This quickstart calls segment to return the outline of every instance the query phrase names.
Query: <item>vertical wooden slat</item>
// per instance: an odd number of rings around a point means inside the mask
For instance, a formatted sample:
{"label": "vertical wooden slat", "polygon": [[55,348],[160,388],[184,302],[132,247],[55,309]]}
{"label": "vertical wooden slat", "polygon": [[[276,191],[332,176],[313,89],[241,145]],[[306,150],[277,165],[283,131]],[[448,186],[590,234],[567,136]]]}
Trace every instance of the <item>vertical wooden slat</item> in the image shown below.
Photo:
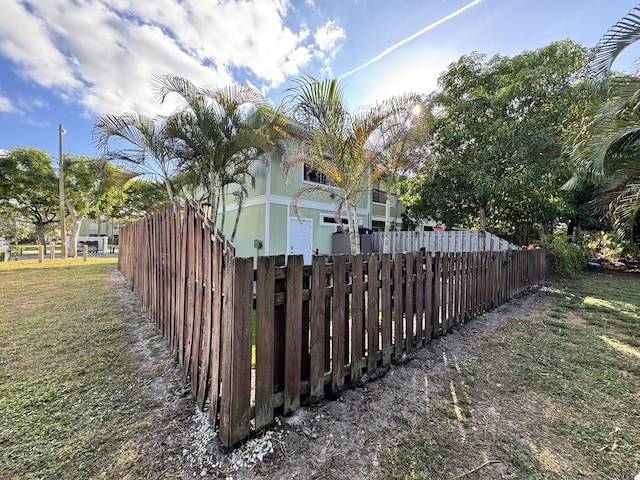
{"label": "vertical wooden slat", "polygon": [[195,301],[196,289],[195,270],[196,266],[194,253],[195,249],[194,219],[191,214],[186,218],[187,234],[187,245],[186,243],[187,255],[186,300],[185,309],[185,333],[184,354],[183,377],[185,378],[190,371],[191,361],[191,354],[193,339],[193,329],[195,310]]}
{"label": "vertical wooden slat", "polygon": [[[281,303],[274,307],[274,359],[273,363],[274,367],[274,391],[279,391],[283,389],[285,381],[285,347],[286,325],[286,311],[285,304]],[[286,291],[286,278],[278,278],[275,283],[275,294],[284,294]],[[281,270],[285,268],[286,260],[285,255],[280,255],[275,257],[276,270]]]}
{"label": "vertical wooden slat", "polygon": [[181,290],[180,278],[181,248],[181,234],[180,230],[181,220],[180,206],[174,203],[173,214],[173,256],[174,260],[172,276],[172,343],[171,350],[174,357],[178,354],[178,320],[180,305],[179,294]]}
{"label": "vertical wooden slat", "polygon": [[393,291],[394,313],[394,347],[395,360],[397,361],[402,357],[403,351],[403,339],[404,331],[403,318],[404,306],[403,302],[404,298],[403,291],[403,254],[398,252],[394,256],[394,278]]}
{"label": "vertical wooden slat", "polygon": [[256,373],[255,414],[256,430],[260,430],[272,423],[274,414],[273,399],[274,379],[274,333],[275,273],[275,257],[271,256],[267,257],[262,256],[257,259],[256,311]]}
{"label": "vertical wooden slat", "polygon": [[352,317],[351,328],[351,381],[356,382],[361,378],[363,366],[364,317],[364,291],[363,287],[364,275],[364,265],[363,263],[364,257],[361,253],[352,257],[352,298],[351,313]]}
{"label": "vertical wooden slat", "polygon": [[441,296],[440,300],[441,312],[441,331],[444,336],[449,330],[449,315],[448,308],[449,304],[448,300],[449,296],[449,276],[450,256],[450,252],[443,252],[441,259]]}
{"label": "vertical wooden slat", "polygon": [[187,251],[188,237],[188,222],[186,218],[186,207],[185,205],[184,215],[181,220],[180,245],[180,261],[179,284],[177,292],[177,318],[176,325],[178,345],[178,358],[180,367],[184,367],[185,332],[186,304],[187,272],[187,267],[188,255]]}
{"label": "vertical wooden slat", "polygon": [[455,299],[455,292],[456,288],[455,283],[455,260],[456,256],[455,252],[450,252],[448,255],[448,281],[449,287],[447,292],[448,312],[448,325],[447,332],[452,332],[455,323],[456,317],[454,301]]}
{"label": "vertical wooden slat", "polygon": [[472,280],[470,268],[471,268],[471,258],[472,254],[470,252],[466,252],[464,256],[464,263],[465,279],[464,283],[465,297],[464,306],[465,304],[465,316],[464,318],[465,322],[469,321],[471,317],[471,299],[470,301],[471,294],[470,292],[471,288]]}
{"label": "vertical wooden slat", "polygon": [[300,404],[301,350],[302,328],[302,283],[304,260],[302,255],[288,256],[287,264],[286,297],[285,355],[284,414],[288,415],[298,409]]}
{"label": "vertical wooden slat", "polygon": [[231,447],[248,436],[250,431],[251,361],[253,273],[253,258],[229,258],[226,263],[225,311],[229,311],[223,322],[223,340],[222,389],[220,427],[220,438],[225,447]]}
{"label": "vertical wooden slat", "polygon": [[311,324],[310,351],[310,399],[312,402],[323,398],[324,394],[324,373],[325,369],[326,313],[325,288],[326,282],[326,257],[322,256],[313,256],[312,262],[311,309],[312,307]]}
{"label": "vertical wooden slat", "polygon": [[407,252],[405,255],[405,272],[404,276],[405,282],[405,327],[406,331],[405,335],[406,343],[405,350],[411,353],[414,349],[414,287],[415,283],[414,278],[414,270],[415,258],[413,252]]}
{"label": "vertical wooden slat", "polygon": [[302,279],[302,290],[309,295],[306,299],[301,301],[302,314],[301,321],[301,356],[300,360],[301,366],[301,380],[308,380],[310,377],[310,330],[311,308],[310,296],[311,284],[311,278],[309,274],[304,275],[304,270],[303,268]]}
{"label": "vertical wooden slat", "polygon": [[462,293],[461,284],[462,277],[461,262],[461,255],[458,251],[454,255],[455,288],[454,307],[456,322],[455,320],[456,325],[462,323],[461,302],[461,291]]}
{"label": "vertical wooden slat", "polygon": [[379,348],[379,342],[380,334],[379,330],[380,318],[380,312],[379,291],[380,287],[378,261],[378,256],[374,253],[368,254],[368,286],[367,315],[367,372],[371,375],[377,370],[377,356]]}
{"label": "vertical wooden slat", "polygon": [[442,294],[441,292],[443,287],[442,282],[442,261],[440,252],[436,252],[434,258],[433,283],[433,313],[432,317],[433,333],[433,338],[439,337],[441,332],[441,323],[442,319],[441,312],[441,302]]}
{"label": "vertical wooden slat", "polygon": [[433,336],[433,321],[434,316],[433,311],[433,290],[434,286],[433,271],[433,265],[434,259],[429,251],[425,255],[425,342],[430,343]]}
{"label": "vertical wooden slat", "polygon": [[217,417],[218,411],[220,392],[221,352],[222,334],[223,308],[224,243],[224,239],[221,234],[216,233],[213,240],[212,265],[212,324],[211,341],[209,393],[209,420],[211,425],[215,425]]}
{"label": "vertical wooden slat", "polygon": [[202,304],[204,291],[202,278],[203,276],[203,256],[202,252],[203,246],[203,229],[201,216],[197,213],[194,220],[194,235],[195,287],[195,298],[194,309],[193,334],[191,357],[191,383],[192,393],[197,396],[197,389],[199,384],[198,379],[200,363],[202,324]]}
{"label": "vertical wooden slat", "polygon": [[341,390],[344,385],[344,381],[345,333],[346,328],[345,309],[345,297],[344,292],[346,289],[345,281],[346,269],[346,256],[342,255],[336,255],[333,259],[333,299],[332,340],[332,391],[335,393]]}
{"label": "vertical wooden slat", "polygon": [[424,259],[424,254],[419,250],[415,255],[416,275],[415,280],[415,290],[416,294],[415,299],[416,331],[415,329],[416,339],[416,348],[420,348],[423,346],[424,328],[424,284],[425,280]]}
{"label": "vertical wooden slat", "polygon": [[212,252],[214,245],[212,238],[212,233],[208,225],[204,225],[203,233],[202,254],[202,283],[204,291],[203,293],[202,314],[202,334],[201,365],[199,373],[199,381],[197,395],[197,404],[202,412],[204,409],[205,401],[208,397],[208,393],[210,374],[212,325],[213,320],[212,313]]}
{"label": "vertical wooden slat", "polygon": [[382,362],[383,366],[389,365],[391,361],[393,340],[392,337],[392,298],[391,287],[392,269],[391,254],[382,254],[381,266],[382,302]]}

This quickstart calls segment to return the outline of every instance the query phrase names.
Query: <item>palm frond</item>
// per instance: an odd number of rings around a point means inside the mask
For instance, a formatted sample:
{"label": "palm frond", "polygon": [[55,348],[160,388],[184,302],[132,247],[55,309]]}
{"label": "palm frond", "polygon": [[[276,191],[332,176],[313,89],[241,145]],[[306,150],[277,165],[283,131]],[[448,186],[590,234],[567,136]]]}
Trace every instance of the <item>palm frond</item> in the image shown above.
{"label": "palm frond", "polygon": [[612,64],[621,52],[636,41],[640,39],[640,4],[631,10],[619,21],[607,31],[594,48],[590,60],[585,69],[586,75],[590,78],[595,78],[604,79],[610,74]]}
{"label": "palm frond", "polygon": [[622,241],[626,241],[630,243],[633,241],[633,227],[635,219],[640,209],[640,183],[632,183],[627,185],[617,198],[613,212],[612,221],[612,225],[617,235]]}

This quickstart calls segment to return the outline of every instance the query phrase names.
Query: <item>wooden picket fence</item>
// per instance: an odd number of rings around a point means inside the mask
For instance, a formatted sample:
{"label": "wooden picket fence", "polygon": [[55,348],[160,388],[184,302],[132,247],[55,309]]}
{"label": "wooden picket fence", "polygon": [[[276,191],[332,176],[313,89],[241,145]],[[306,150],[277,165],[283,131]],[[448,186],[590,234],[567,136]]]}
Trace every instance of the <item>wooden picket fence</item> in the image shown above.
{"label": "wooden picket fence", "polygon": [[385,254],[314,256],[311,265],[304,265],[302,255],[258,257],[255,270],[253,258],[235,258],[233,246],[216,233],[195,204],[189,203],[182,207],[175,204],[121,229],[119,267],[174,352],[201,410],[208,407],[210,422],[228,448],[272,424],[275,414],[291,414],[302,405],[319,400],[365,378],[375,378],[378,372],[459,325],[503,303],[545,277],[549,268],[545,250],[511,250],[496,252],[414,252]]}

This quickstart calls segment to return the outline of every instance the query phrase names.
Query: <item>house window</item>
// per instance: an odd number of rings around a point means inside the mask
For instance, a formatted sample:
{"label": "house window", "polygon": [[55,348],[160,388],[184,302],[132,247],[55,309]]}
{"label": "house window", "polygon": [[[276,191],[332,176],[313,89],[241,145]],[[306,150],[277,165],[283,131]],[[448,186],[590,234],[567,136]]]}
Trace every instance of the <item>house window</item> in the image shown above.
{"label": "house window", "polygon": [[334,186],[333,181],[324,174],[308,165],[304,163],[303,170],[303,180],[309,182],[322,184],[330,186]]}
{"label": "house window", "polygon": [[[338,225],[338,224],[334,216],[335,215],[327,214],[321,214],[320,219],[320,224],[323,225],[330,226],[334,225]],[[343,225],[346,226],[348,225],[348,221],[344,216],[341,220]]]}
{"label": "house window", "polygon": [[[386,200],[385,196],[386,192],[382,190],[376,189],[372,189],[372,202],[377,203],[385,204]],[[390,195],[390,206],[396,206],[396,194],[392,193]]]}
{"label": "house window", "polygon": [[[320,214],[320,225],[329,226],[337,226],[338,224],[333,214]],[[348,221],[345,214],[341,219],[343,226],[346,228],[348,224]],[[358,217],[358,225],[362,225],[363,221],[362,218]]]}

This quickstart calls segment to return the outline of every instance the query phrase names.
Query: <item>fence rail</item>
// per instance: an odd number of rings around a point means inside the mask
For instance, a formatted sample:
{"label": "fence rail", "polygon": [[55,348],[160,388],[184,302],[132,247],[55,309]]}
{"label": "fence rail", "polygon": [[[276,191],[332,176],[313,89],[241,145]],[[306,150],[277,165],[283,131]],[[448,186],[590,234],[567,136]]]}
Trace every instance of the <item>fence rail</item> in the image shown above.
{"label": "fence rail", "polygon": [[[466,252],[516,250],[521,248],[491,233],[466,230],[453,230],[451,231],[395,231],[389,232],[390,240],[390,253],[410,251],[443,252]],[[372,249],[376,252],[383,252],[384,232],[372,232]]]}
{"label": "fence rail", "polygon": [[495,252],[413,252],[389,254],[314,256],[311,265],[303,265],[303,256],[258,257],[255,270],[252,258],[236,258],[233,246],[215,231],[193,203],[183,206],[173,205],[121,229],[119,267],[172,348],[201,410],[208,406],[211,425],[218,429],[221,442],[230,447],[270,425],[277,413],[290,414],[302,405],[340,391],[348,384],[361,381],[365,374],[372,377],[402,357],[466,321],[493,308],[545,277],[548,266],[544,250],[511,250]]}

